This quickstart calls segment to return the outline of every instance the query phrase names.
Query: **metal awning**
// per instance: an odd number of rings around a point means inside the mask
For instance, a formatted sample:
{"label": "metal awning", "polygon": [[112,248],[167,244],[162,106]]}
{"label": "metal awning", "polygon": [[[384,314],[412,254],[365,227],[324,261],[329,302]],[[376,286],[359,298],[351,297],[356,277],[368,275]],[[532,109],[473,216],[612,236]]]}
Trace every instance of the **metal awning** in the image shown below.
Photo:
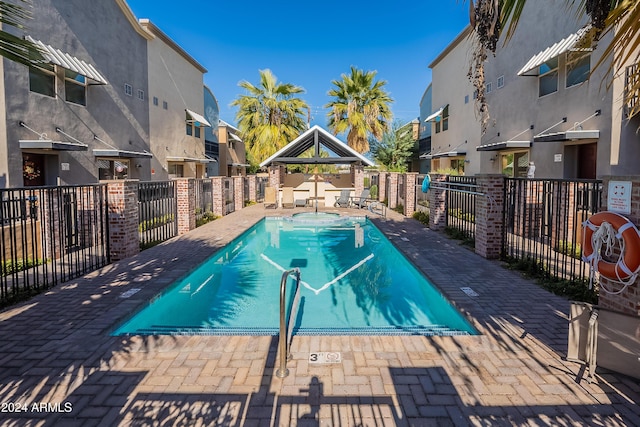
{"label": "metal awning", "polygon": [[[314,125],[273,155],[261,163],[260,167],[270,166],[272,163],[293,164],[342,164],[361,163],[367,166],[373,166],[374,163],[321,127]],[[314,153],[312,157],[305,158],[297,157],[312,148],[314,149]],[[321,145],[330,152],[330,157],[321,157],[320,153]]]}
{"label": "metal awning", "polygon": [[477,147],[477,151],[496,151],[509,149],[526,148],[531,148],[531,141],[502,141],[500,142],[490,143],[481,145]]}
{"label": "metal awning", "polygon": [[107,80],[102,75],[94,66],[69,54],[44,43],[40,40],[36,40],[29,36],[26,36],[26,39],[37,46],[43,56],[48,62],[59,66],[71,71],[73,71],[89,79],[98,84],[108,84]]}
{"label": "metal awning", "polygon": [[123,150],[115,149],[93,149],[93,153],[95,157],[121,158],[153,158],[152,154],[147,152],[139,152]]}
{"label": "metal awning", "polygon": [[45,150],[68,151],[88,151],[88,145],[81,143],[65,141],[56,141],[48,139],[39,139],[37,140],[19,140],[20,149],[34,149]]}
{"label": "metal awning", "polygon": [[230,138],[233,139],[233,140],[238,142],[242,142],[242,139],[236,135],[232,133],[229,133]]}
{"label": "metal awning", "polygon": [[538,135],[534,136],[534,142],[568,141],[572,141],[588,139],[599,139],[600,130],[566,130],[568,131],[557,132]]}
{"label": "metal awning", "polygon": [[444,104],[440,109],[436,111],[425,119],[424,122],[437,121],[438,117],[441,117],[444,110],[444,109],[448,107],[448,104]]}
{"label": "metal awning", "polygon": [[466,150],[452,150],[452,151],[436,153],[431,154],[431,158],[453,157],[462,156],[466,156]]}
{"label": "metal awning", "polygon": [[201,115],[191,110],[187,109],[185,109],[186,114],[187,116],[187,120],[186,118],[187,123],[192,123],[196,126],[201,127],[212,127],[212,125]]}
{"label": "metal awning", "polygon": [[165,159],[169,162],[189,162],[206,163],[215,162],[215,159],[203,158],[180,157],[179,157],[170,156]]}
{"label": "metal awning", "polygon": [[[522,76],[538,67],[548,61],[568,51],[576,50],[575,47],[591,29],[591,25],[587,25],[576,32],[561,40],[553,45],[533,56],[522,68],[516,75]],[[581,50],[590,51],[593,49],[587,48]]]}

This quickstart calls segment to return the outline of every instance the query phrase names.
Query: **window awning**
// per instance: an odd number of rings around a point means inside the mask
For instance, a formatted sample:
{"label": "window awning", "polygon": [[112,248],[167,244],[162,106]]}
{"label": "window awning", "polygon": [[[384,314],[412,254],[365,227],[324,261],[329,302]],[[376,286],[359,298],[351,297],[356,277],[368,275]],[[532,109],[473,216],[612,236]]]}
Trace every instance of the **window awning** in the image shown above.
{"label": "window awning", "polygon": [[188,122],[186,123],[192,123],[196,126],[201,127],[212,127],[212,125],[201,115],[191,110],[187,109],[185,109],[187,117],[186,121]]}
{"label": "window awning", "polygon": [[568,130],[566,131],[536,135],[534,138],[534,142],[549,142],[568,141],[572,141],[588,139],[599,139],[599,130]]}
{"label": "window awning", "polygon": [[115,149],[94,149],[93,153],[95,157],[121,158],[153,158],[152,154],[147,152],[139,152],[123,150]]}
{"label": "window awning", "polygon": [[240,142],[242,142],[242,139],[236,135],[232,133],[229,133],[230,138],[235,141]]}
{"label": "window awning", "polygon": [[439,109],[425,119],[424,122],[437,121],[439,117],[441,117],[443,112],[446,107],[448,107],[448,104],[445,104]]}
{"label": "window awning", "polygon": [[87,151],[89,145],[75,142],[63,141],[56,141],[48,139],[39,139],[37,140],[19,140],[19,144],[21,149],[34,149],[45,150],[68,151]]}
{"label": "window awning", "polygon": [[165,159],[169,162],[190,162],[205,163],[216,162],[216,159],[202,158],[180,157],[178,157],[170,156]]}
{"label": "window awning", "polygon": [[424,159],[431,159],[447,157],[451,157],[466,156],[466,150],[454,150],[450,151],[437,153],[431,153],[427,155],[425,155]]}
{"label": "window awning", "polygon": [[39,47],[41,53],[48,62],[59,66],[82,75],[91,80],[96,84],[109,84],[106,80],[94,66],[69,54],[44,43],[29,36],[26,36],[26,39]]}
{"label": "window awning", "polygon": [[511,149],[522,148],[531,148],[531,141],[504,141],[500,142],[485,144],[476,147],[477,151],[495,151]]}
{"label": "window awning", "polygon": [[555,58],[568,51],[575,50],[574,48],[591,29],[591,25],[587,25],[576,32],[561,40],[553,45],[533,56],[522,68],[516,75],[522,76],[538,67],[551,59]]}

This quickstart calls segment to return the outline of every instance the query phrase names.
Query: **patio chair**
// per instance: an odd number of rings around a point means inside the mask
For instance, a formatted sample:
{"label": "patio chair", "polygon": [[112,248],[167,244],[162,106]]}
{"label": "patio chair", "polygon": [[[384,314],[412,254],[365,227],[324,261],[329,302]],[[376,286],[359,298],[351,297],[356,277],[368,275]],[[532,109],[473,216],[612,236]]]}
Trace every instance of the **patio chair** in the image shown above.
{"label": "patio chair", "polygon": [[266,187],[265,189],[264,206],[266,208],[277,208],[278,203],[277,200],[277,189],[274,187]]}
{"label": "patio chair", "polygon": [[364,189],[359,197],[357,197],[351,198],[351,203],[353,206],[357,206],[359,208],[363,208],[367,207],[368,203],[369,202],[373,200],[369,198],[370,196],[370,190],[368,189]]}
{"label": "patio chair", "polygon": [[283,187],[282,192],[282,207],[285,208],[294,208],[295,205],[294,200],[294,194],[293,187]]}
{"label": "patio chair", "polygon": [[348,189],[342,189],[340,195],[336,200],[334,204],[334,207],[349,207],[350,203],[350,195],[351,191]]}

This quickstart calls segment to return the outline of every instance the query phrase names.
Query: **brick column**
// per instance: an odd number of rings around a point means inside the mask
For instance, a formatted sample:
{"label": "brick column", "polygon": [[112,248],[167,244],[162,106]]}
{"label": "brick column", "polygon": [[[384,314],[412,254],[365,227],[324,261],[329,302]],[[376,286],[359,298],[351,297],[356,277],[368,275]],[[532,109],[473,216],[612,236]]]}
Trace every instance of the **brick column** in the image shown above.
{"label": "brick column", "polygon": [[[598,305],[603,308],[635,316],[640,316],[640,279],[637,279],[634,283],[628,286],[624,291],[617,295],[611,294],[601,289],[599,293]],[[632,183],[631,206],[631,214],[622,214],[636,225],[636,227],[640,227],[640,176],[608,176],[603,178],[603,182],[602,211],[607,210],[608,188],[610,181],[623,181]],[[615,292],[619,291],[622,287],[620,283],[613,282],[600,275],[600,280],[606,288]]]}
{"label": "brick column", "polygon": [[475,252],[485,258],[490,259],[496,259],[500,257],[502,248],[503,220],[504,190],[505,181],[503,175],[495,174],[490,174],[486,175],[476,175],[477,192],[484,194],[476,196],[475,218],[476,222],[475,243]]}
{"label": "brick column", "polygon": [[352,172],[355,191],[355,196],[358,198],[364,189],[364,167],[361,165],[351,165],[351,170]]}
{"label": "brick column", "polygon": [[253,202],[257,202],[257,176],[255,175],[249,175],[248,177],[247,175],[248,182],[248,186],[249,192],[248,199]]}
{"label": "brick column", "polygon": [[236,212],[244,208],[244,176],[233,176],[234,194],[234,206]]}
{"label": "brick column", "polygon": [[112,261],[116,261],[124,259],[139,253],[140,249],[140,244],[138,227],[139,223],[138,216],[138,181],[122,180],[111,181],[107,184],[109,234],[110,256]]}
{"label": "brick column", "polygon": [[397,207],[398,197],[398,177],[399,173],[395,172],[390,172],[388,177],[389,181],[389,194],[387,195],[388,201],[388,206],[391,210]]}
{"label": "brick column", "polygon": [[176,187],[177,221],[177,231],[178,235],[184,234],[196,228],[195,201],[195,180],[190,178],[181,178],[175,180]]}
{"label": "brick column", "polygon": [[417,172],[405,173],[405,191],[404,198],[405,202],[404,211],[405,216],[411,217],[415,211],[416,193]]}
{"label": "brick column", "polygon": [[282,183],[283,175],[282,166],[276,165],[271,165],[269,168],[269,186],[272,187],[276,188],[280,188],[280,184]]}
{"label": "brick column", "polygon": [[214,215],[219,216],[223,216],[225,211],[224,188],[224,181],[225,177],[219,176],[211,178],[212,182],[212,207]]}
{"label": "brick column", "polygon": [[447,175],[439,174],[430,174],[432,187],[428,190],[427,197],[429,201],[429,212],[430,216],[429,223],[429,228],[435,231],[443,231],[446,226],[446,194],[445,190],[437,188],[433,188],[433,186],[447,181]]}
{"label": "brick column", "polygon": [[386,185],[388,177],[388,174],[384,172],[380,172],[379,174],[378,191],[378,200],[382,202],[384,202],[387,196],[386,191]]}

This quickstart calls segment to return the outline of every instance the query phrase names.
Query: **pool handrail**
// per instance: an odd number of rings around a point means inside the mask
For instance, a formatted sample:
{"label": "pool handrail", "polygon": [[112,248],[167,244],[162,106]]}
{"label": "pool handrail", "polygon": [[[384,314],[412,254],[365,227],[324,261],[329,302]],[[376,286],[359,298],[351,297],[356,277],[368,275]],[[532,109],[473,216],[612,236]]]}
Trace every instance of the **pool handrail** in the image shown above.
{"label": "pool handrail", "polygon": [[[280,285],[280,318],[279,341],[280,360],[279,367],[275,373],[277,377],[282,378],[287,377],[290,371],[286,368],[286,364],[288,357],[290,340],[293,328],[292,318],[297,311],[297,306],[299,302],[300,286],[300,269],[297,267],[283,272]],[[291,313],[287,322],[285,314],[286,294],[286,285],[289,274],[295,274],[296,280],[295,290]]]}

